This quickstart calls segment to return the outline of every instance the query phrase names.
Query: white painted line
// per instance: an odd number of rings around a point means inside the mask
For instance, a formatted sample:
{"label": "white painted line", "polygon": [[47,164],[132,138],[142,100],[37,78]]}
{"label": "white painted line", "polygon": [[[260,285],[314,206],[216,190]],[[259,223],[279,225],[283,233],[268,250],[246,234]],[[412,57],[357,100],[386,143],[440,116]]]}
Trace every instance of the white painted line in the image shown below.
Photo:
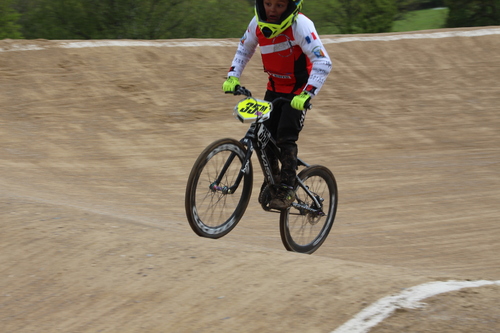
{"label": "white painted line", "polygon": [[7,48],[1,48],[0,46],[0,53],[3,52],[22,51],[45,50],[44,49],[46,48],[35,45],[19,45],[13,44],[15,45],[12,45]]}
{"label": "white painted line", "polygon": [[391,315],[396,309],[407,308],[417,308],[422,306],[421,300],[443,293],[459,290],[463,288],[468,288],[479,287],[489,285],[496,285],[500,286],[500,281],[488,281],[484,280],[474,281],[452,281],[443,282],[431,282],[410,288],[397,295],[385,297],[360,312],[354,317],[338,328],[330,333],[365,333]]}
{"label": "white painted line", "polygon": [[0,48],[0,52],[24,51],[41,50],[52,48],[85,48],[108,47],[188,47],[228,47],[237,47],[238,42],[234,41],[221,39],[215,40],[174,40],[153,40],[149,41],[117,40],[101,40],[79,41],[63,41],[51,40],[52,43],[46,46],[39,44],[18,44],[12,43],[8,47]]}
{"label": "white painted line", "polygon": [[320,38],[324,44],[340,43],[362,41],[394,41],[408,39],[434,39],[456,37],[476,37],[500,34],[500,28],[494,28],[492,29],[482,29],[463,31],[450,31],[426,33],[401,34],[397,35],[385,35],[363,36],[350,35],[350,36],[334,38]]}
{"label": "white painted line", "polygon": [[[64,48],[82,48],[105,47],[201,47],[205,46],[212,47],[236,47],[238,41],[221,39],[193,40],[153,40],[149,41],[131,40],[102,40],[80,41],[52,41],[60,45],[51,44],[46,47],[41,45],[31,44],[18,45],[14,44],[4,48],[0,47],[0,52],[42,50],[55,47]],[[429,39],[459,37],[476,37],[500,34],[500,28],[493,28],[489,29],[480,29],[464,31],[452,31],[438,32],[389,35],[379,34],[371,36],[359,36],[353,35],[334,37],[322,37],[323,44],[343,43],[361,41],[394,41],[408,39]]]}
{"label": "white painted line", "polygon": [[226,46],[237,47],[238,42],[220,39],[214,40],[192,40],[194,41],[186,40],[174,40],[154,41],[142,41],[120,40],[104,40],[82,41],[63,42],[60,46],[62,48],[80,48],[103,47],[179,47],[200,47],[204,46],[211,47],[222,47]]}

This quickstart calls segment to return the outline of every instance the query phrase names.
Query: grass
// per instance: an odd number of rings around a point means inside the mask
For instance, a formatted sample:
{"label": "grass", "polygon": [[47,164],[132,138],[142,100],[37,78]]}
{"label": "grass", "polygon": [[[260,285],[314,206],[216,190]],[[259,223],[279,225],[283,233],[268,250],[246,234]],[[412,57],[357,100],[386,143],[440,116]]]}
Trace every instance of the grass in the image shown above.
{"label": "grass", "polygon": [[392,31],[395,32],[416,31],[421,30],[436,29],[443,28],[445,24],[448,13],[448,8],[437,8],[435,9],[430,9],[415,11],[411,12],[407,14],[404,20],[395,21],[393,25]]}

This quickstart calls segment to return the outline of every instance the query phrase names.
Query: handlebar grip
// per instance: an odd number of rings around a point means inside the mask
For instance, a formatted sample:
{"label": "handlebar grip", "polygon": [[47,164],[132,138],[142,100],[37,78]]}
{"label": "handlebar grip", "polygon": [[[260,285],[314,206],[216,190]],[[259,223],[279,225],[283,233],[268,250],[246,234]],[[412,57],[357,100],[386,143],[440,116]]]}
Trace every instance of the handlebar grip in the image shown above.
{"label": "handlebar grip", "polygon": [[250,91],[251,90],[246,89],[246,88],[241,86],[237,86],[233,94],[236,95],[244,95],[248,97],[251,97],[252,95]]}

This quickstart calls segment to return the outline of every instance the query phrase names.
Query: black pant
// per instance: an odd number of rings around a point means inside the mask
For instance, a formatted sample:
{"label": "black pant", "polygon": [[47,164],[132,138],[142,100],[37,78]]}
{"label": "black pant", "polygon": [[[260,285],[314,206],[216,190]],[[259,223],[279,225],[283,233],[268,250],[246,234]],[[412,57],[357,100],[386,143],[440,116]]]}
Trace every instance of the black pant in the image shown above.
{"label": "black pant", "polygon": [[[289,186],[294,186],[297,167],[297,160],[298,148],[296,142],[298,140],[300,131],[302,130],[306,113],[305,109],[301,111],[291,107],[289,102],[278,101],[274,104],[270,119],[264,123],[281,150],[281,171],[279,171],[278,162],[277,158],[270,149],[266,149],[266,153],[268,154],[274,175],[280,175],[280,182]],[[283,97],[288,99],[292,99],[296,95],[290,94],[277,93],[267,90],[265,96],[264,100],[271,101],[279,97]]]}

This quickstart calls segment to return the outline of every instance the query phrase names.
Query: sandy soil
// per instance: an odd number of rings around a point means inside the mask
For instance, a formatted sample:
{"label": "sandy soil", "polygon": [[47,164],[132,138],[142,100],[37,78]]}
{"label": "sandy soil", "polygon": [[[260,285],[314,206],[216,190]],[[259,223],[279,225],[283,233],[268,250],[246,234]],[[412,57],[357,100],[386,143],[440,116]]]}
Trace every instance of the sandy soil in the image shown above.
{"label": "sandy soil", "polygon": [[[300,155],[306,162],[327,165],[336,175],[340,193],[339,210],[331,234],[319,251],[309,256],[285,251],[280,240],[277,215],[265,212],[257,206],[256,189],[245,217],[231,234],[217,241],[196,237],[187,224],[183,205],[186,180],[194,160],[208,143],[223,137],[241,138],[247,128],[232,117],[232,107],[240,97],[222,95],[221,87],[238,40],[212,41],[215,46],[156,46],[64,48],[64,41],[0,41],[0,332],[331,332],[376,300],[426,282],[454,280],[500,280],[500,204],[500,35],[485,36],[334,43],[326,45],[334,64],[331,76],[308,114],[300,140]],[[427,307],[398,311],[374,328],[371,332],[500,332],[500,288],[494,285],[442,294],[426,300]],[[243,84],[261,98],[266,78],[256,55],[242,78]],[[260,186],[262,175],[255,175],[255,187]]]}

